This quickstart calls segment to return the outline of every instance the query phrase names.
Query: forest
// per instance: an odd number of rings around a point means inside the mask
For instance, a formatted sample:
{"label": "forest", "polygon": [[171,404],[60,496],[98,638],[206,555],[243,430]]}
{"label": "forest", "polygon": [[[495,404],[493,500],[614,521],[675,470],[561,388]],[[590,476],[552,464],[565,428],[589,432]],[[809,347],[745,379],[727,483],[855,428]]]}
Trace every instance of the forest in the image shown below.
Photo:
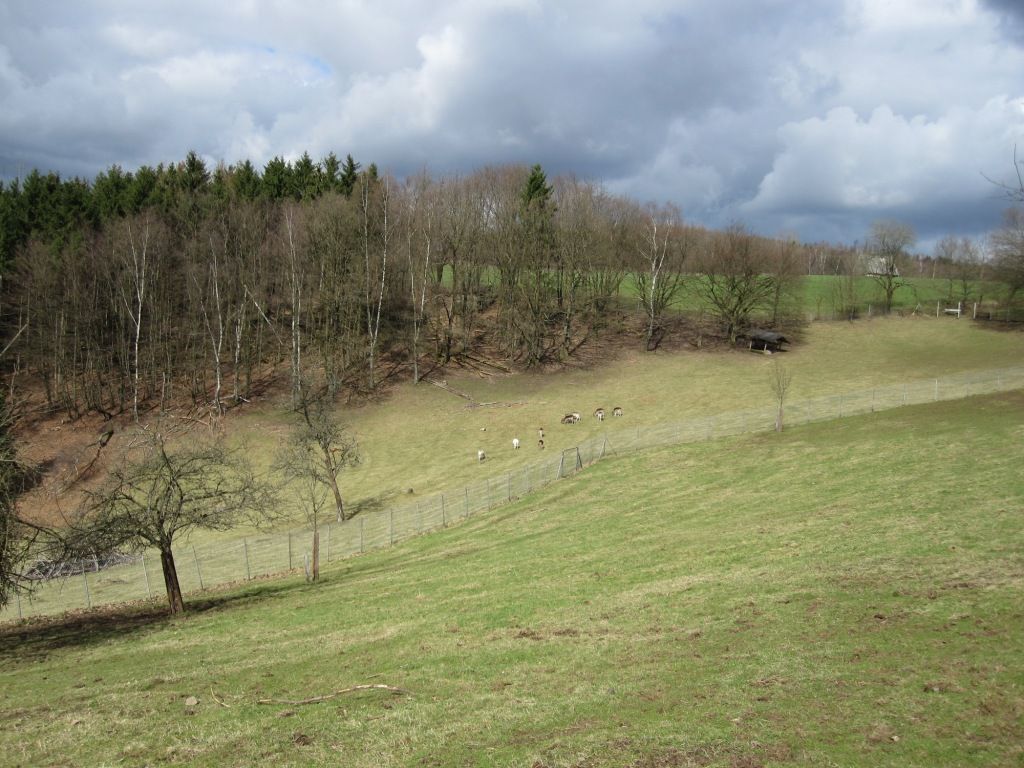
{"label": "forest", "polygon": [[[864,269],[854,248],[755,236],[738,223],[718,232],[685,223],[679,210],[670,204],[642,203],[609,193],[598,183],[565,176],[549,180],[540,165],[488,167],[467,175],[433,177],[425,171],[402,180],[334,153],[315,163],[307,153],[293,163],[277,157],[260,171],[249,161],[212,170],[192,151],[183,161],[127,172],[114,165],[91,181],[37,172],[0,187],[0,256],[6,367],[12,393],[22,387],[45,396],[45,406],[74,418],[90,411],[110,416],[173,401],[211,408],[216,415],[247,398],[269,376],[285,374],[297,403],[306,387],[329,393],[371,391],[400,369],[417,381],[426,366],[490,355],[527,368],[568,360],[589,339],[628,328],[648,351],[659,345],[673,308],[685,291],[696,296],[719,339],[730,344],[752,323],[785,329],[803,322],[796,292],[805,274],[843,275],[849,285]],[[950,239],[946,257],[917,261],[918,272],[977,275],[981,261],[969,243]],[[897,226],[882,226],[875,241],[893,279],[911,258],[912,233]],[[842,310],[844,282],[838,281],[834,303]]]}

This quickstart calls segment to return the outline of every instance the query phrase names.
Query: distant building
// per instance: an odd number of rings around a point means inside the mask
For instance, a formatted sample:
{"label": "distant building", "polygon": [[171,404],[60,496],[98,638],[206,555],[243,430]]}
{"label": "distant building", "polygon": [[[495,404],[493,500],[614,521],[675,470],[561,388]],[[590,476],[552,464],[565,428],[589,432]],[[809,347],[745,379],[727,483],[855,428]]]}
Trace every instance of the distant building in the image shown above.
{"label": "distant building", "polygon": [[782,351],[782,345],[790,342],[785,336],[780,333],[766,330],[753,329],[742,337],[748,339],[748,347],[753,351],[762,351],[769,354],[776,352]]}
{"label": "distant building", "polygon": [[866,267],[868,276],[882,276],[899,277],[900,275],[898,268],[895,263],[888,260],[883,257],[872,257],[867,260]]}

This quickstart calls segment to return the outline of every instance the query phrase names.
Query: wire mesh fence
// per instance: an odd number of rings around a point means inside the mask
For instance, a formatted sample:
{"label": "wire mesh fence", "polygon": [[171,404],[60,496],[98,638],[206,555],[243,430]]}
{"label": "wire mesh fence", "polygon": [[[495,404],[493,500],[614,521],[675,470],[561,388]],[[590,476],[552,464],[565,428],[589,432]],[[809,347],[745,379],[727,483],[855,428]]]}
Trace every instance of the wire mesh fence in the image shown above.
{"label": "wire mesh fence", "polygon": [[[610,425],[605,433],[511,471],[429,497],[364,514],[343,522],[320,525],[321,560],[328,562],[395,545],[414,536],[446,526],[514,500],[572,474],[614,452],[618,455],[658,447],[773,430],[778,409],[771,406],[724,413],[681,421],[623,427]],[[16,596],[0,613],[0,620],[10,620],[128,601],[165,597],[159,553],[148,551],[112,564],[97,560],[57,577],[39,581],[30,593]],[[174,555],[181,588],[187,593],[308,567],[312,538],[310,528],[195,544],[187,543],[175,548]],[[1024,388],[1024,366],[965,373],[785,403],[785,421],[788,426],[828,420],[911,405]]]}

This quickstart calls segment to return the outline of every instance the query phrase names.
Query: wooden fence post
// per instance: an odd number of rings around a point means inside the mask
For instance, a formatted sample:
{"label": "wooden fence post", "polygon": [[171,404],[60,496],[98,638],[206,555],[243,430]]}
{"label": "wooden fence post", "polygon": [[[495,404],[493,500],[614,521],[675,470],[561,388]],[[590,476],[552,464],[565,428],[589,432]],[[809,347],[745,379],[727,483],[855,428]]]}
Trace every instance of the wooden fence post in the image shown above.
{"label": "wooden fence post", "polygon": [[199,563],[195,547],[193,543],[192,548],[195,565],[200,586],[200,590],[205,590],[205,588],[202,577]]}

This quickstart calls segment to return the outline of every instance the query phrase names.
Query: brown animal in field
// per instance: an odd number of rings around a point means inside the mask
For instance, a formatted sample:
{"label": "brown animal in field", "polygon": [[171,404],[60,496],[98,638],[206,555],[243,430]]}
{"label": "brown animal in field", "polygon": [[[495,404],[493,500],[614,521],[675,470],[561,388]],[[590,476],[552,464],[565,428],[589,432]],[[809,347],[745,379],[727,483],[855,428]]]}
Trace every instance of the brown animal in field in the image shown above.
{"label": "brown animal in field", "polygon": [[543,450],[545,448],[545,444],[543,439],[539,439],[538,441],[538,445],[539,449]]}

